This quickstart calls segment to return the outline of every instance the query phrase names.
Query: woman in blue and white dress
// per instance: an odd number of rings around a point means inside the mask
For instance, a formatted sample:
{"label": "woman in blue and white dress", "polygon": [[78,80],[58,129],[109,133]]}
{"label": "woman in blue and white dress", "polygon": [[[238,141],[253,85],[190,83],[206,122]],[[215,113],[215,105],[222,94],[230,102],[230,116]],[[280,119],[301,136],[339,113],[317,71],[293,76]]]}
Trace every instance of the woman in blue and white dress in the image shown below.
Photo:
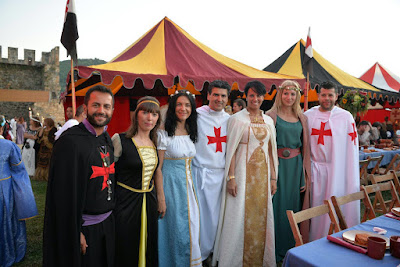
{"label": "woman in blue and white dress", "polygon": [[195,184],[192,178],[192,160],[196,152],[194,143],[197,141],[197,116],[194,96],[185,90],[181,90],[172,96],[168,109],[164,128],[158,132],[159,167],[156,174],[163,183],[165,202],[160,199],[160,194],[158,194],[159,200],[159,210],[162,216],[158,223],[159,266],[201,266],[200,239],[200,219],[199,208],[196,195]]}

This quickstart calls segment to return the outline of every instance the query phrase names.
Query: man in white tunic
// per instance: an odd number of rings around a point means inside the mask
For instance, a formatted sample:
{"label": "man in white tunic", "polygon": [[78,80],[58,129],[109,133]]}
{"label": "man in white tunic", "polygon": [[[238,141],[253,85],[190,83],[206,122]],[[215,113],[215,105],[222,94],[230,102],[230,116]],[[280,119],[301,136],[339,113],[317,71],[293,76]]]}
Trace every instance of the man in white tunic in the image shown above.
{"label": "man in white tunic", "polygon": [[81,122],[86,118],[86,114],[83,113],[84,109],[83,105],[82,105],[78,107],[76,111],[75,117],[68,120],[55,134],[55,140],[59,140],[58,139],[61,135],[63,132],[72,127],[79,124]]}
{"label": "man in white tunic", "polygon": [[224,81],[216,80],[209,84],[207,98],[210,104],[197,108],[198,116],[197,125],[198,123],[198,140],[196,144],[196,155],[193,161],[193,175],[195,179],[197,187],[197,193],[200,209],[200,239],[202,259],[204,261],[209,257],[213,249],[218,223],[221,201],[221,193],[224,176],[226,145],[226,136],[227,122],[230,116],[223,110],[227,103],[229,94],[231,89],[229,84]]}
{"label": "man in white tunic", "polygon": [[[338,97],[336,89],[333,83],[329,82],[324,82],[321,86],[319,97],[320,106],[317,106],[304,113],[308,119],[309,132],[311,133],[310,141],[311,149],[311,184],[311,206],[314,207],[323,204],[324,200],[328,199],[332,196],[340,197],[360,190],[358,143],[357,131],[355,126],[355,122],[351,114],[345,110],[335,106],[335,102]],[[310,241],[324,237],[328,234],[330,223],[329,215],[324,215],[311,219]],[[345,205],[341,207],[349,227],[359,224],[360,218],[359,202],[357,201]]]}

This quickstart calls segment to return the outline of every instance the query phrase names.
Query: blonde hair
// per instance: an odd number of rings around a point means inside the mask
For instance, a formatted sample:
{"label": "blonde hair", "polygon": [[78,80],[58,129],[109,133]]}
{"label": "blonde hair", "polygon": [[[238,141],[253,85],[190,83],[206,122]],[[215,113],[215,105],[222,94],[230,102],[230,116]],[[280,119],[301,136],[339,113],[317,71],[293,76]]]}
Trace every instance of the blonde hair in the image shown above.
{"label": "blonde hair", "polygon": [[297,81],[289,80],[285,80],[277,89],[277,93],[275,99],[275,101],[271,109],[272,111],[279,112],[282,106],[282,94],[284,89],[294,90],[296,93],[296,98],[294,103],[292,107],[292,109],[295,115],[299,117],[302,112],[302,110],[300,104],[301,95],[300,91],[301,91],[299,83]]}

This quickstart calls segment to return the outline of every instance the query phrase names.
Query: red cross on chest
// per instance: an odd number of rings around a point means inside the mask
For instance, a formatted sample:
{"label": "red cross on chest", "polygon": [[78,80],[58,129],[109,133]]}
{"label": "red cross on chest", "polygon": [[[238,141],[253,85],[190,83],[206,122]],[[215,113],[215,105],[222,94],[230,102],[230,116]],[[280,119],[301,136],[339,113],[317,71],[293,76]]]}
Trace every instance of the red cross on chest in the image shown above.
{"label": "red cross on chest", "polygon": [[214,127],[214,129],[215,137],[211,136],[207,136],[208,140],[208,141],[207,145],[211,144],[216,143],[216,153],[218,152],[222,152],[222,142],[225,142],[226,144],[226,136],[222,136],[221,138],[221,127],[218,128]]}
{"label": "red cross on chest", "polygon": [[356,132],[355,128],[355,124],[353,122],[352,124],[353,128],[353,132],[347,134],[351,137],[351,141],[354,141],[354,145],[356,145],[357,130]]}
{"label": "red cross on chest", "polygon": [[[114,174],[115,172],[115,163],[112,163],[111,165],[107,167],[103,166],[100,167],[96,166],[92,166],[92,170],[93,172],[90,178],[90,179],[95,178],[101,176],[103,176],[103,180],[102,189],[103,191],[107,186],[107,181],[109,177],[110,174]],[[100,152],[101,156],[102,159],[110,155],[108,154],[110,153],[104,154]]]}
{"label": "red cross on chest", "polygon": [[319,130],[314,128],[312,128],[311,136],[312,135],[318,135],[318,140],[317,144],[321,144],[324,145],[324,136],[332,136],[332,133],[330,129],[329,130],[325,130],[325,127],[326,123],[322,122],[321,121],[321,126]]}

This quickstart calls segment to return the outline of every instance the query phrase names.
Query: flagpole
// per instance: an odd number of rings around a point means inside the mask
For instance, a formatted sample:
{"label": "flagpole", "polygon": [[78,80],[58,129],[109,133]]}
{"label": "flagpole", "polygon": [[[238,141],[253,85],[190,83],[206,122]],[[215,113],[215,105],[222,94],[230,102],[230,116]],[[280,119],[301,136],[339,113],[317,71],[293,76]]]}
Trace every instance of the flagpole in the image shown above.
{"label": "flagpole", "polygon": [[73,116],[75,116],[76,112],[76,101],[75,90],[74,77],[73,60],[71,56],[71,72],[70,70],[71,76],[72,98],[72,102]]}
{"label": "flagpole", "polygon": [[304,96],[304,111],[307,111],[308,109],[308,91],[310,86],[308,85],[310,84],[309,81],[309,74],[307,71],[306,89],[305,87]]}

